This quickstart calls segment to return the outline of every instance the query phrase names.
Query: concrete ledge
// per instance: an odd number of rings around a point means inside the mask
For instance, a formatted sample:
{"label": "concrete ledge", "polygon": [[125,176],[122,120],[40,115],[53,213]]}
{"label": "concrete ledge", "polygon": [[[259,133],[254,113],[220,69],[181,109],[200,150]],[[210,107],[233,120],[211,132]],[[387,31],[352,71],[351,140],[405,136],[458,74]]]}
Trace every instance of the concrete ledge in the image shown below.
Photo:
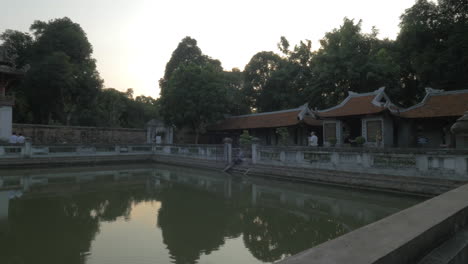
{"label": "concrete ledge", "polygon": [[129,162],[133,163],[140,162],[151,162],[152,155],[148,154],[142,154],[140,155],[134,154],[130,155],[119,155],[97,156],[84,156],[62,157],[46,157],[24,158],[16,158],[0,159],[0,169],[12,169],[16,168],[39,167],[62,166],[68,166],[91,165],[113,164],[125,162]]}
{"label": "concrete ledge", "polygon": [[437,247],[458,231],[466,226],[468,219],[468,184],[456,189],[369,225],[332,240],[293,256],[289,257],[277,263],[284,264],[346,264],[350,263],[363,264],[414,264],[432,250]]}
{"label": "concrete ledge", "polygon": [[259,176],[267,178],[277,178],[281,179],[316,183],[329,184],[367,189],[373,189],[397,192],[403,192],[428,196],[438,195],[458,187],[466,183],[466,181],[443,179],[439,179],[420,177],[412,177],[368,174],[364,173],[351,173],[329,170],[302,168],[297,168],[277,166],[254,165],[252,166],[237,166],[232,169],[232,172],[254,176]]}
{"label": "concrete ledge", "polygon": [[205,160],[187,157],[181,157],[161,155],[154,155],[152,159],[155,162],[165,164],[187,167],[205,169],[215,169],[221,171],[226,167],[226,162],[224,161]]}

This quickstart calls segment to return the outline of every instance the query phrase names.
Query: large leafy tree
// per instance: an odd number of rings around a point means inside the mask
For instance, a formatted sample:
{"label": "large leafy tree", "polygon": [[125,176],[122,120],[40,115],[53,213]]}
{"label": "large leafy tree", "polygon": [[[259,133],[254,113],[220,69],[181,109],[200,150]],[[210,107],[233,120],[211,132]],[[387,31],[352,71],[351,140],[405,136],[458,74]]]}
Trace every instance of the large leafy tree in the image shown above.
{"label": "large leafy tree", "polygon": [[174,51],[169,61],[166,65],[164,76],[159,80],[161,92],[161,94],[165,88],[166,90],[167,84],[171,76],[181,65],[185,65],[189,63],[202,64],[209,63],[216,67],[220,70],[222,70],[221,63],[217,60],[212,59],[205,55],[203,55],[201,50],[198,46],[196,40],[192,38],[187,36],[179,43],[177,47]]}
{"label": "large leafy tree", "polygon": [[222,72],[210,63],[202,64],[188,63],[180,66],[172,75],[167,84],[167,88],[161,92],[161,109],[162,115],[167,123],[172,124],[179,128],[189,127],[196,133],[195,143],[198,143],[199,134],[205,132],[206,126],[222,118],[228,104],[225,84]]}
{"label": "large leafy tree", "polygon": [[[423,88],[428,86],[441,89],[451,90],[467,88],[468,78],[468,5],[466,0],[440,0],[438,4],[425,0],[418,0],[411,8],[407,9],[401,17],[401,30],[396,42],[400,52],[399,62],[402,68],[402,91],[407,98],[413,98],[417,99],[423,95]],[[414,100],[407,103],[414,103]]]}
{"label": "large leafy tree", "polygon": [[33,38],[28,33],[7,29],[0,35],[0,40],[2,40],[2,46],[7,49],[8,54],[14,55],[14,61],[17,67],[24,67],[30,57],[31,47],[33,43]]}
{"label": "large leafy tree", "polygon": [[[102,86],[102,82],[96,69],[96,65],[95,60],[91,57],[92,53],[92,47],[80,25],[65,17],[60,19],[51,20],[47,22],[39,21],[34,22],[31,27],[31,31],[35,37],[35,41],[32,47],[32,65],[39,63],[52,53],[61,52],[68,56],[72,71],[73,85],[67,89],[61,89],[62,96],[60,103],[63,107],[65,114],[58,122],[69,125],[78,123],[80,111],[92,108],[95,102],[95,99]],[[41,89],[47,89],[46,86]]]}
{"label": "large leafy tree", "polygon": [[280,43],[278,44],[279,50],[283,53],[282,62],[277,70],[273,72],[258,96],[257,103],[259,109],[263,111],[272,111],[276,110],[296,107],[305,103],[304,93],[311,84],[313,78],[311,68],[311,63],[313,56],[311,49],[311,40],[302,41],[291,50],[289,43],[285,37],[281,37]]}
{"label": "large leafy tree", "polygon": [[29,95],[31,109],[34,120],[47,124],[54,123],[55,120],[65,120],[67,112],[65,110],[71,99],[69,95],[76,86],[73,74],[73,66],[70,62],[68,56],[62,52],[55,52],[33,63],[30,70],[26,76],[23,84],[25,88],[25,92]]}
{"label": "large leafy tree", "polygon": [[251,112],[251,106],[247,100],[243,92],[244,82],[244,73],[235,67],[232,71],[226,71],[223,73],[226,87],[227,96],[229,99],[229,103],[226,107],[226,113],[233,115],[240,115],[247,114]]}
{"label": "large leafy tree", "polygon": [[[19,114],[15,114],[15,121],[30,121],[36,123],[52,123],[89,125],[93,124],[88,117],[95,107],[95,100],[102,86],[102,81],[96,69],[96,63],[92,56],[92,47],[88,40],[84,31],[78,24],[65,17],[48,21],[49,22],[35,21],[30,28],[32,35],[12,30],[7,30],[0,36],[8,50],[16,55],[16,62],[20,67],[29,64],[30,68],[22,85],[15,88],[19,104]],[[58,65],[62,65],[64,69],[59,69]],[[48,97],[43,98],[46,93]]]}
{"label": "large leafy tree", "polygon": [[377,37],[378,32],[375,28],[369,35],[361,32],[361,21],[356,23],[352,20],[345,18],[343,25],[339,28],[327,33],[324,38],[320,41],[321,47],[316,53],[313,59],[312,66],[314,79],[313,84],[307,91],[309,101],[314,105],[321,107],[325,107],[333,105],[339,102],[346,96],[349,91],[360,92],[368,92],[382,86],[394,86],[393,81],[398,79],[398,76],[391,75],[399,72],[397,64],[392,64],[392,59],[390,53],[383,44]]}
{"label": "large leafy tree", "polygon": [[245,67],[244,74],[245,81],[243,89],[243,93],[246,98],[251,105],[258,111],[265,111],[270,107],[262,104],[261,100],[262,96],[266,89],[268,82],[274,73],[280,69],[284,61],[280,56],[272,52],[263,51],[254,55],[249,62]]}

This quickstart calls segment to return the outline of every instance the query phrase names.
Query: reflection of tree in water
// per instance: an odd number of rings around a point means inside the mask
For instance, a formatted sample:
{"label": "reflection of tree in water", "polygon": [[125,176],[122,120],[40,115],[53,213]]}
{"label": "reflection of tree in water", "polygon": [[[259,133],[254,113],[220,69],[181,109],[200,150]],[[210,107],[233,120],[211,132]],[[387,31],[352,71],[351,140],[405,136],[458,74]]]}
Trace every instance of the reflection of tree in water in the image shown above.
{"label": "reflection of tree in water", "polygon": [[306,249],[345,233],[347,231],[344,226],[325,216],[321,215],[314,215],[308,216],[296,214],[277,208],[246,208],[241,214],[243,221],[243,237],[245,245],[249,249],[253,256],[260,260],[267,262],[272,262],[278,260],[284,256],[295,254]]}
{"label": "reflection of tree in water", "polygon": [[45,264],[84,263],[85,259],[82,254],[90,251],[91,242],[99,231],[99,221],[113,221],[120,217],[128,217],[133,201],[145,200],[144,192],[130,191],[125,192],[119,191],[107,191],[97,193],[76,194],[65,197],[58,197],[12,200],[10,204],[10,232],[5,243],[10,256],[6,263]]}
{"label": "reflection of tree in water", "polygon": [[161,199],[162,205],[158,214],[158,224],[162,230],[163,242],[166,244],[174,263],[181,264],[189,264],[196,263],[202,253],[208,254],[218,249],[225,241],[225,237],[234,237],[238,236],[240,227],[235,225],[240,223],[235,209],[230,206],[227,200],[218,195],[204,191],[197,190],[186,186],[177,185],[173,188],[164,191],[161,195]]}

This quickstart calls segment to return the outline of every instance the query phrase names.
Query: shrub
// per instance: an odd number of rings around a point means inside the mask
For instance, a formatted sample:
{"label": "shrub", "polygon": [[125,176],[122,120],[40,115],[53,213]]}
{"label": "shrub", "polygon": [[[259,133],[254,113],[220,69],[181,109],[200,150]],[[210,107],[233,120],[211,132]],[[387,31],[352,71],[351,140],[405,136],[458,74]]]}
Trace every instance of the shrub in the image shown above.
{"label": "shrub", "polygon": [[279,144],[284,146],[288,144],[289,132],[287,128],[285,127],[280,127],[282,128],[277,128],[275,132],[279,135]]}
{"label": "shrub", "polygon": [[253,137],[249,135],[249,132],[247,130],[243,130],[243,132],[240,136],[240,137],[239,141],[241,145],[251,145],[252,143],[252,141]]}
{"label": "shrub", "polygon": [[360,136],[358,137],[356,137],[355,140],[356,144],[361,145],[363,145],[366,141],[364,137]]}

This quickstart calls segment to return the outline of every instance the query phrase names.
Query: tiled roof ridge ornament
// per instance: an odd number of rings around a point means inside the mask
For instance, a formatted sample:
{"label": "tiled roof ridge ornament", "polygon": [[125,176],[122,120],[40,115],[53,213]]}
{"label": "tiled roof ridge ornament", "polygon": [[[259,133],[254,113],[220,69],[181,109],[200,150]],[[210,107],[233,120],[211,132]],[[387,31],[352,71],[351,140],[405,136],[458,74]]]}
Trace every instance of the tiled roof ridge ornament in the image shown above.
{"label": "tiled roof ridge ornament", "polygon": [[306,115],[310,115],[312,117],[316,119],[315,113],[309,108],[309,104],[308,102],[299,107],[301,110],[298,115],[297,118],[299,120],[303,120]]}
{"label": "tiled roof ridge ornament", "polygon": [[458,119],[457,120],[455,124],[451,127],[451,132],[454,134],[459,134],[468,133],[468,110],[463,116]]}

